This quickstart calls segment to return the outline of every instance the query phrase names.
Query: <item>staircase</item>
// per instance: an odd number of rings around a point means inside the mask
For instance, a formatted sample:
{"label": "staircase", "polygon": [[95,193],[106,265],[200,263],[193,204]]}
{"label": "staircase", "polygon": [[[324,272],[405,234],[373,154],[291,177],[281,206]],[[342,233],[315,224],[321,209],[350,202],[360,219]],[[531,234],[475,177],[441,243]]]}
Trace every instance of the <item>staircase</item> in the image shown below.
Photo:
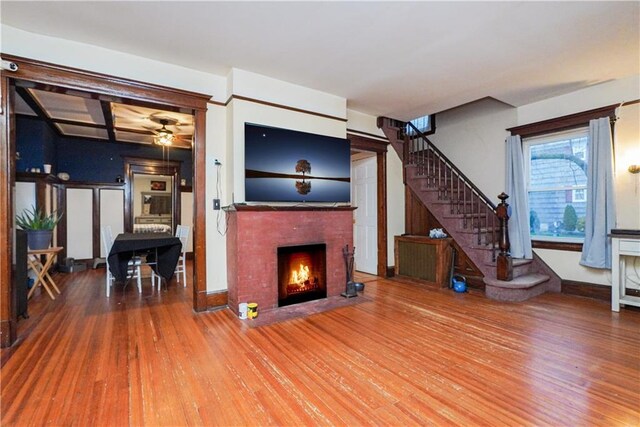
{"label": "staircase", "polygon": [[378,126],[384,133],[404,163],[404,183],[411,188],[432,214],[444,227],[484,276],[485,292],[488,298],[503,301],[523,301],[548,291],[560,293],[560,278],[534,254],[533,260],[513,259],[513,280],[498,280],[496,261],[500,252],[504,255],[508,253],[508,237],[506,241],[506,248],[495,206],[456,166],[429,141],[427,137],[411,124],[384,117],[378,117]]}

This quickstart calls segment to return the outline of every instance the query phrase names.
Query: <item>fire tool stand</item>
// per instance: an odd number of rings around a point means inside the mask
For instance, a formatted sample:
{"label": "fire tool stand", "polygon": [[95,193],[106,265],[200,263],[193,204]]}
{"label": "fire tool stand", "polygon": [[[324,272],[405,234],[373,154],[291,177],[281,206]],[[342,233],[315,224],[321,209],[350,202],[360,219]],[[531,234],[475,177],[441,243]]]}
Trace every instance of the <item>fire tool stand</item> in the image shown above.
{"label": "fire tool stand", "polygon": [[341,293],[341,296],[348,298],[356,297],[357,295],[355,284],[353,281],[353,270],[354,260],[355,246],[351,252],[349,250],[349,246],[345,245],[343,249],[343,256],[345,261],[346,275],[346,288],[345,292]]}

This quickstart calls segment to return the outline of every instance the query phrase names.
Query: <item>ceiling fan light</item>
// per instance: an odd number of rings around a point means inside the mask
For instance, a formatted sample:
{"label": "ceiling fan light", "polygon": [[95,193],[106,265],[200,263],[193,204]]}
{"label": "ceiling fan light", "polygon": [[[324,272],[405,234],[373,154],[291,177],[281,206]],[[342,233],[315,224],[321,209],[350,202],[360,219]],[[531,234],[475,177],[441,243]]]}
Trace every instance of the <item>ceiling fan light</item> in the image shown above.
{"label": "ceiling fan light", "polygon": [[162,128],[158,131],[155,137],[155,140],[156,144],[165,146],[172,145],[174,135],[173,134],[170,130],[166,129],[165,125],[163,124]]}

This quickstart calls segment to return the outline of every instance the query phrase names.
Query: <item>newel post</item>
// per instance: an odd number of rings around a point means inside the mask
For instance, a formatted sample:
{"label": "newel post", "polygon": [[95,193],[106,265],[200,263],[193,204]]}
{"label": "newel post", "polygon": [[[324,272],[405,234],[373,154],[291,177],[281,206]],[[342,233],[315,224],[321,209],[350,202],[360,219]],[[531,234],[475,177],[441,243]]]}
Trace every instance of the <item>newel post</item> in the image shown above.
{"label": "newel post", "polygon": [[508,229],[509,212],[508,209],[509,205],[505,202],[509,197],[506,193],[502,192],[498,197],[501,201],[496,208],[496,213],[499,220],[499,247],[500,251],[497,258],[497,272],[496,276],[498,280],[509,281],[513,279],[513,266],[511,256],[509,252],[510,248]]}

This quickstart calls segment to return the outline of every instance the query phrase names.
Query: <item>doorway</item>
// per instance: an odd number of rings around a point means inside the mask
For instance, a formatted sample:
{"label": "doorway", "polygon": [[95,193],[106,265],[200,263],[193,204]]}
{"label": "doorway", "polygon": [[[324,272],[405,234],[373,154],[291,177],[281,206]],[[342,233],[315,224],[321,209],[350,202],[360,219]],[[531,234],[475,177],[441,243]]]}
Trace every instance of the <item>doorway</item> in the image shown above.
{"label": "doorway", "polygon": [[[375,166],[375,209],[376,215],[375,236],[376,262],[377,264],[373,274],[383,277],[388,277],[390,270],[388,266],[387,239],[387,200],[386,177],[386,160],[388,140],[386,138],[371,134],[366,134],[366,136],[348,133],[347,137],[351,145],[352,162],[371,157],[373,158],[372,162]],[[354,204],[356,199],[352,193],[352,200]],[[356,220],[355,213],[354,220]]]}
{"label": "doorway", "polygon": [[[67,90],[94,93],[100,101],[136,104],[152,108],[160,106],[194,116],[193,149],[193,235],[194,249],[193,307],[196,312],[207,309],[205,255],[205,177],[205,126],[208,95],[167,88],[156,85],[66,67],[4,54],[2,58],[18,64],[18,70],[10,74],[5,72],[1,77],[0,133],[3,137],[0,146],[0,162],[7,168],[0,168],[0,211],[4,213],[0,217],[0,239],[2,246],[0,257],[0,293],[4,296],[0,301],[0,347],[10,346],[16,339],[16,317],[12,304],[14,289],[12,266],[15,207],[15,185],[16,163],[15,136],[15,81],[26,82],[34,87],[41,86],[53,86]],[[110,115],[106,114],[107,122]]]}

